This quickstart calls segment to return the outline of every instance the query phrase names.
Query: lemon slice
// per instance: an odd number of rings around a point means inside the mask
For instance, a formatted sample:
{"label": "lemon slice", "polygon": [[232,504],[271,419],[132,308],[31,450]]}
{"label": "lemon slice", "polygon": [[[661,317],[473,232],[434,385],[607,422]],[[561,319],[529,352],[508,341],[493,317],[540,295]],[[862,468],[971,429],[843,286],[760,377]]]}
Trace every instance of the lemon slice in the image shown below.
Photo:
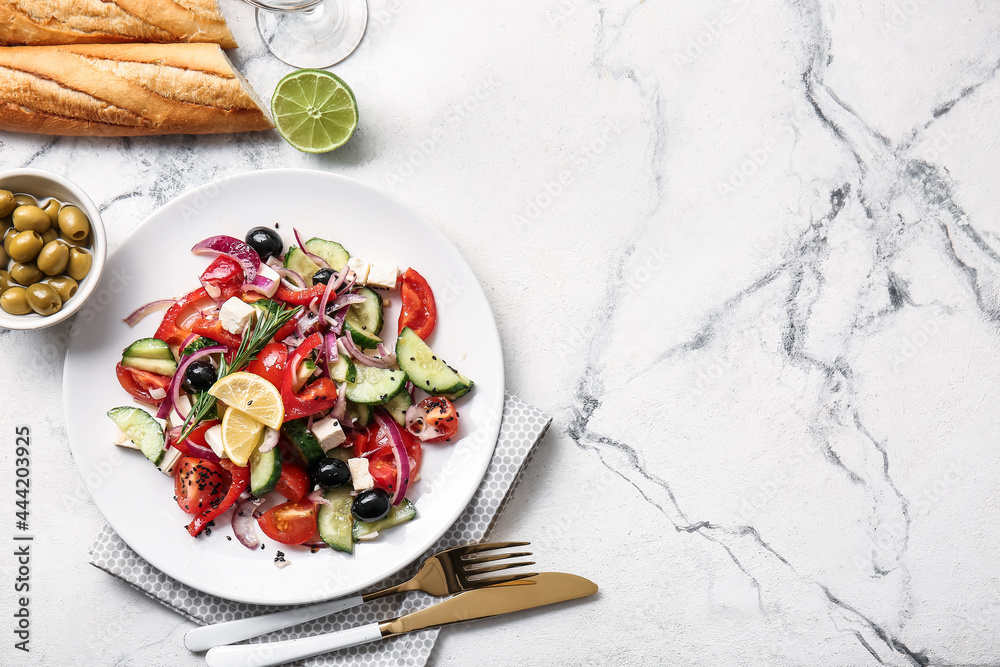
{"label": "lemon slice", "polygon": [[222,425],[222,439],[223,449],[227,456],[236,464],[240,466],[246,466],[250,456],[261,442],[265,426],[260,421],[236,409],[226,410]]}
{"label": "lemon slice", "polygon": [[353,134],[358,124],[358,107],[353,93],[348,85],[337,76],[324,70],[302,69],[288,74],[279,81],[272,97],[272,115],[278,132],[287,142],[300,151],[314,153],[322,153],[334,150],[347,142]]}
{"label": "lemon slice", "polygon": [[216,382],[209,391],[211,395],[231,408],[239,411],[274,429],[279,429],[284,419],[284,408],[279,390],[265,378],[249,372],[237,372],[225,376]]}

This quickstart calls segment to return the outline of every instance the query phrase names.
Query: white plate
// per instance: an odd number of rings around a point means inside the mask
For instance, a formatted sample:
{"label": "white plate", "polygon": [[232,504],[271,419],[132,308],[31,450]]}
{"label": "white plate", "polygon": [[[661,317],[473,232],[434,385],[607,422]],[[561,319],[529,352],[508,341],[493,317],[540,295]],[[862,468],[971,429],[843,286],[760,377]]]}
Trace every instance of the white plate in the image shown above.
{"label": "white plate", "polygon": [[[109,258],[90,313],[78,315],[65,366],[64,397],[70,445],[76,463],[100,511],[123,540],[156,568],[196,589],[225,598],[254,603],[295,604],[334,598],[356,591],[389,576],[420,556],[453,524],[476,491],[492,457],[502,414],[504,377],[502,353],[495,321],[477,278],[452,244],[423,217],[391,196],[347,178],[317,171],[274,170],[253,172],[205,185],[172,201],[149,217]],[[435,290],[439,320],[430,342],[438,353],[476,383],[475,390],[458,402],[462,428],[456,443],[426,446],[421,478],[406,495],[418,506],[418,519],[383,533],[377,540],[356,545],[354,556],[326,549],[314,554],[303,548],[282,546],[262,536],[266,550],[251,551],[232,539],[228,511],[216,524],[211,535],[192,539],[183,528],[190,520],[173,501],[173,479],[161,473],[138,452],[120,449],[111,443],[112,425],[105,413],[114,406],[133,404],[116,379],[114,368],[127,344],[154,333],[163,313],[153,313],[132,330],[121,322],[133,309],[152,300],[179,296],[199,286],[197,278],[211,258],[190,254],[191,247],[207,236],[225,234],[242,238],[250,227],[276,223],[288,243],[294,225],[307,239],[316,236],[340,241],[354,256],[416,268]],[[382,337],[394,340],[400,297],[393,293]],[[272,563],[278,548],[292,564],[280,570]]]}

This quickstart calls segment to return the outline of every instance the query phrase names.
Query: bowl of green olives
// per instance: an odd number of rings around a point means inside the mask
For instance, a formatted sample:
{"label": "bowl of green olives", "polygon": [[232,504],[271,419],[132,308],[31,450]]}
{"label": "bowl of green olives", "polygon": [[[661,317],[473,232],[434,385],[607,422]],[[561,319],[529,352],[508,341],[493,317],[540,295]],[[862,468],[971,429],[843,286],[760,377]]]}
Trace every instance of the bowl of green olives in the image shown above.
{"label": "bowl of green olives", "polygon": [[18,169],[0,172],[0,319],[0,328],[27,330],[45,328],[65,320],[77,312],[97,287],[105,263],[107,248],[104,226],[97,208],[83,190],[69,179],[54,173],[36,169]]}

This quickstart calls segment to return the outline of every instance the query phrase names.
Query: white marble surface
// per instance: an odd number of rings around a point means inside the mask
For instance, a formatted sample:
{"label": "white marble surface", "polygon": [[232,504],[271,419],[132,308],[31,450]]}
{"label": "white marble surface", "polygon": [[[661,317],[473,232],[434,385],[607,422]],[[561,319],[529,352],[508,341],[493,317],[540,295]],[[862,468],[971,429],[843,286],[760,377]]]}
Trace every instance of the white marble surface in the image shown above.
{"label": "white marble surface", "polygon": [[[996,378],[1000,371],[1000,223],[994,211],[1000,83],[1000,6],[982,0],[615,2],[572,0],[489,2],[371,0],[372,25],[358,52],[334,70],[354,87],[361,109],[361,127],[347,147],[326,157],[299,155],[274,135],[119,140],[0,135],[1,166],[33,166],[71,173],[103,209],[112,246],[165,201],[214,177],[268,166],[300,166],[343,173],[394,192],[426,215],[456,243],[485,284],[503,336],[510,390],[557,417],[496,535],[531,540],[542,566],[585,574],[603,587],[598,599],[564,609],[445,630],[433,665],[1000,665],[1000,553]],[[37,333],[0,332],[0,375],[6,396],[0,420],[0,506],[10,507],[12,427],[29,423],[35,432],[33,520],[38,527],[31,655],[11,650],[9,592],[0,597],[0,664],[200,665],[180,644],[188,623],[87,564],[87,549],[102,522],[70,460],[59,400],[64,330]],[[288,69],[263,52],[244,5],[222,0],[243,46],[234,57],[264,96]],[[0,585],[7,590],[12,559],[0,557]],[[6,541],[12,521],[5,510],[0,535]]]}

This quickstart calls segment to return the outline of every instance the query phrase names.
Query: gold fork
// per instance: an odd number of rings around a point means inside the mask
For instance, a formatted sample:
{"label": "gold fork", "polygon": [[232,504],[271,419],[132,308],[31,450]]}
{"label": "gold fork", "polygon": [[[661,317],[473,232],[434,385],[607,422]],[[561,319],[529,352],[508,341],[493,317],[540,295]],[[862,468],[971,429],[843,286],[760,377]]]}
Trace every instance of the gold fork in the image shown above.
{"label": "gold fork", "polygon": [[477,588],[509,583],[534,576],[538,573],[516,573],[487,577],[483,575],[518,567],[533,565],[533,561],[493,564],[498,561],[529,556],[532,552],[502,553],[487,553],[528,545],[528,542],[502,542],[457,547],[440,552],[426,559],[414,576],[401,584],[363,595],[357,594],[348,597],[303,607],[199,627],[186,633],[184,643],[190,651],[205,651],[211,648],[247,639],[355,607],[369,601],[397,593],[420,590],[435,596],[445,596]]}

